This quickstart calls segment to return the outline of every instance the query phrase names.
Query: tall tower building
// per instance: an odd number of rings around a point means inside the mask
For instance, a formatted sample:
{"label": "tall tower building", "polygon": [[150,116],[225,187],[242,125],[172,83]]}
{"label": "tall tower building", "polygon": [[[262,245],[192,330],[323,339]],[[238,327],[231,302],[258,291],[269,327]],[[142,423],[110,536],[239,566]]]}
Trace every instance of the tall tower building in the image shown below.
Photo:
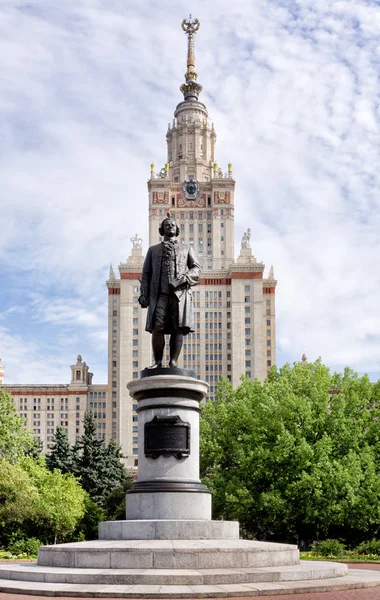
{"label": "tall tower building", "polygon": [[[180,365],[195,371],[197,376],[210,384],[209,400],[213,398],[218,381],[224,375],[236,387],[242,375],[263,380],[276,360],[275,331],[275,281],[272,267],[264,279],[264,264],[256,260],[252,253],[250,228],[244,233],[239,256],[234,258],[234,226],[235,184],[231,162],[224,173],[216,161],[216,132],[209,120],[207,108],[199,99],[202,87],[197,81],[195,66],[194,38],[199,28],[199,20],[190,18],[182,22],[182,27],[187,36],[187,69],[184,82],[180,88],[184,98],[176,107],[173,120],[167,131],[167,158],[164,166],[157,174],[153,163],[148,184],[149,245],[160,243],[159,226],[168,211],[174,216],[180,228],[179,242],[193,246],[203,268],[200,283],[193,292],[196,331],[185,338]],[[138,430],[136,409],[127,391],[127,382],[139,378],[139,371],[153,362],[151,350],[151,335],[145,331],[146,311],[141,309],[138,303],[140,277],[144,258],[141,239],[137,234],[131,239],[133,246],[131,254],[125,263],[119,265],[120,278],[116,278],[112,266],[107,284],[109,296],[109,390],[118,413],[119,441],[131,467],[137,466]]]}

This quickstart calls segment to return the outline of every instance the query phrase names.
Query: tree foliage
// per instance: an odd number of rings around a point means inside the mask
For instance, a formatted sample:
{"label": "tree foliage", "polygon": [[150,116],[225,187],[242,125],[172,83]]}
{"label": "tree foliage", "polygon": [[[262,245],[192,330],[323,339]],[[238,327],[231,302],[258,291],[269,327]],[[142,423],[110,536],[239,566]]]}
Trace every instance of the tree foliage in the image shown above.
{"label": "tree foliage", "polygon": [[72,473],[74,470],[76,456],[69,442],[66,430],[62,427],[58,426],[55,433],[54,442],[50,453],[46,457],[46,466],[50,471],[54,471],[54,469],[58,469],[63,473]]}
{"label": "tree foliage", "polygon": [[106,499],[113,489],[122,485],[127,479],[127,475],[124,467],[121,461],[121,452],[119,447],[112,439],[107,447],[103,441],[97,438],[97,428],[95,419],[91,411],[85,414],[84,423],[84,432],[81,438],[77,445],[77,454],[75,462],[75,473],[80,479],[83,487],[89,494],[93,501],[103,509],[106,505]]}
{"label": "tree foliage", "polygon": [[58,541],[63,541],[73,532],[84,513],[85,493],[73,474],[63,474],[57,469],[52,472],[47,469],[43,458],[36,459],[25,457],[15,465],[3,458],[0,462],[0,543],[6,545],[11,536],[17,532],[20,537],[33,535],[45,543],[54,543]]}
{"label": "tree foliage", "polygon": [[23,428],[25,424],[24,419],[19,416],[10,396],[5,390],[0,389],[0,457],[14,463],[21,457],[26,454],[31,455],[36,455],[40,453],[41,447],[38,441],[34,437],[32,432]]}
{"label": "tree foliage", "polygon": [[[61,427],[57,427],[55,438],[51,454],[46,457],[46,464],[51,471],[57,468],[64,473],[73,473],[80,481],[83,488],[100,508],[107,508],[108,497],[113,492],[129,482],[129,478],[123,465],[120,447],[112,439],[107,446],[103,440],[97,438],[98,431],[96,421],[91,411],[84,416],[84,433],[76,444],[70,446],[66,431]],[[87,503],[88,513],[94,513],[89,503]]]}
{"label": "tree foliage", "polygon": [[350,542],[377,536],[380,526],[380,434],[378,424],[380,404],[380,385],[371,383],[367,376],[360,377],[348,368],[342,375],[332,373],[318,360],[314,364],[286,365],[279,370],[273,368],[264,384],[244,378],[241,384],[234,392],[224,381],[214,402],[209,402],[204,406],[201,417],[201,471],[206,485],[213,491],[214,516],[240,520],[247,534],[264,539],[312,540],[324,537],[343,537]]}

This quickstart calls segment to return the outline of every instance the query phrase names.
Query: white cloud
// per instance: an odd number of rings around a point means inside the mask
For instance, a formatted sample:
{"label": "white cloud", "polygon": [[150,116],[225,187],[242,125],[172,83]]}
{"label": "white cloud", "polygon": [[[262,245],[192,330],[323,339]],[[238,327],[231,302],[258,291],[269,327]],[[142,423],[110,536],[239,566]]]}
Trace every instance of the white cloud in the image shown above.
{"label": "white cloud", "polygon": [[[186,40],[178,24],[189,9],[185,2],[121,0],[55,3],[50,0],[38,0],[16,7],[10,2],[1,9],[2,36],[0,50],[3,62],[0,84],[0,178],[2,226],[0,259],[4,269],[0,299],[1,323],[0,351],[6,363],[18,364],[24,383],[65,375],[54,370],[81,352],[93,371],[106,377],[106,295],[102,287],[111,261],[115,266],[129,254],[130,238],[137,230],[148,241],[146,182],[152,160],[158,171],[166,159],[165,130],[181,97],[178,90],[185,68]],[[243,0],[204,3],[194,0],[191,9],[202,21],[196,41],[197,69],[206,105],[217,132],[217,158],[224,171],[231,160],[237,182],[235,223],[237,243],[247,225],[251,224],[253,253],[268,266],[273,263],[278,280],[277,301],[278,352],[281,360],[298,360],[303,351],[312,359],[320,355],[334,369],[348,364],[356,369],[379,374],[380,326],[378,315],[380,236],[378,29],[380,18],[377,6],[363,0],[290,3],[279,0],[250,3]],[[40,358],[49,333],[61,341],[46,365]],[[34,369],[22,367],[15,353],[27,347]],[[16,305],[33,314],[32,323],[11,308]],[[74,344],[88,344],[75,350]]]}

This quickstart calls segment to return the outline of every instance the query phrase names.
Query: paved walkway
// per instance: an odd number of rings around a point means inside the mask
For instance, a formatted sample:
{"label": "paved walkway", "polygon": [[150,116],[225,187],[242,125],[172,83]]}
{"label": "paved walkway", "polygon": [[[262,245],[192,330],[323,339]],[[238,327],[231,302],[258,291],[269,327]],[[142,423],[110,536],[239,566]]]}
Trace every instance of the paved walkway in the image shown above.
{"label": "paved walkway", "polygon": [[[372,588],[351,590],[347,591],[324,592],[301,594],[290,594],[271,596],[264,596],[265,600],[380,600],[380,586]],[[46,600],[47,596],[38,596],[14,594],[0,593],[0,600]],[[380,571],[380,564],[357,564],[348,564],[349,568],[372,570]],[[59,600],[76,600],[72,597],[60,597]],[[251,598],[244,598],[240,597],[239,600],[254,600]],[[97,600],[110,600],[106,599],[97,598]],[[225,598],[219,600],[226,600]]]}

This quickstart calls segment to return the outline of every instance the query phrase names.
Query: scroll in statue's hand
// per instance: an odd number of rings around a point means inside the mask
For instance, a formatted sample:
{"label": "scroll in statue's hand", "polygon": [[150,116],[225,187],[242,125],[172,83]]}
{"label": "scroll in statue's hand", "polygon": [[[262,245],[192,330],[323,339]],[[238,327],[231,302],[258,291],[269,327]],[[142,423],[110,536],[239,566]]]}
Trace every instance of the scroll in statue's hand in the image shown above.
{"label": "scroll in statue's hand", "polygon": [[176,290],[184,286],[187,287],[188,285],[188,281],[185,275],[183,274],[181,275],[170,282],[169,285],[171,289]]}

